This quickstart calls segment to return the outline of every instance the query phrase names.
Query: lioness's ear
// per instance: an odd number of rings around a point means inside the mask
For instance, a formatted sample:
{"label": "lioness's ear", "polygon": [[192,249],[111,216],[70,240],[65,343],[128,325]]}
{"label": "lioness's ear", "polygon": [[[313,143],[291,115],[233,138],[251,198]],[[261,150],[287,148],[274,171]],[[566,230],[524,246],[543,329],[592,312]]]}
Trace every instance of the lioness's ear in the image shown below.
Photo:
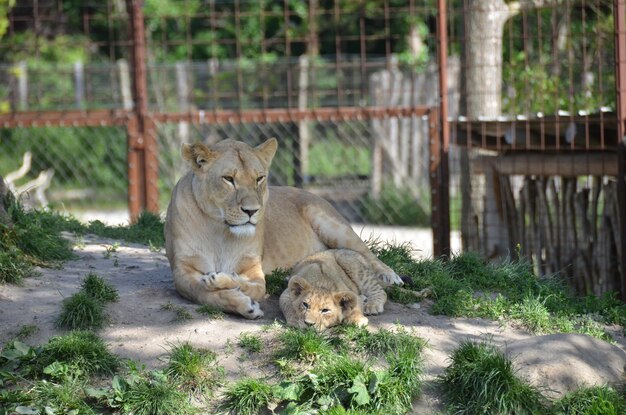
{"label": "lioness's ear", "polygon": [[181,151],[183,158],[189,162],[193,168],[198,169],[202,168],[203,166],[207,164],[215,158],[216,154],[208,149],[204,144],[200,143],[191,144],[183,143]]}
{"label": "lioness's ear", "polygon": [[263,162],[268,169],[274,156],[276,152],[278,144],[277,140],[275,138],[271,138],[266,141],[255,148],[256,152]]}
{"label": "lioness's ear", "polygon": [[335,302],[345,311],[349,311],[357,307],[358,303],[358,299],[356,294],[349,291],[345,291],[334,294]]}
{"label": "lioness's ear", "polygon": [[311,286],[307,281],[300,277],[294,276],[289,280],[288,287],[293,297],[296,298],[301,295],[302,292],[309,290]]}

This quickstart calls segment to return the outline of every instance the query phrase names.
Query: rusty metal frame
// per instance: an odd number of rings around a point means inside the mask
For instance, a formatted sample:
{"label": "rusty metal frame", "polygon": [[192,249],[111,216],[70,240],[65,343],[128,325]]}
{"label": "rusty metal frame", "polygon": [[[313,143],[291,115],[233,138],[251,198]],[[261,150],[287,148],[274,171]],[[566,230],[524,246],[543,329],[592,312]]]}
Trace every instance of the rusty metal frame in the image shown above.
{"label": "rusty metal frame", "polygon": [[621,296],[622,300],[626,301],[626,144],[625,140],[626,130],[626,0],[614,0],[615,49],[615,56],[617,119],[617,158],[618,162],[617,189],[620,235],[621,235],[620,258]]}

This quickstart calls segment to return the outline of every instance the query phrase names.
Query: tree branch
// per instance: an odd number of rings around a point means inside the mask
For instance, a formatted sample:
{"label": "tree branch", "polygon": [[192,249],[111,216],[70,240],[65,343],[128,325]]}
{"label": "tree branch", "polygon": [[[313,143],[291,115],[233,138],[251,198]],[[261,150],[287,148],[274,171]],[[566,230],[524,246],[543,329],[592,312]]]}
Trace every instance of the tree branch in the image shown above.
{"label": "tree branch", "polygon": [[521,0],[509,3],[508,4],[509,18],[513,17],[524,11],[525,11],[543,8],[550,8],[558,6],[564,3],[564,0]]}

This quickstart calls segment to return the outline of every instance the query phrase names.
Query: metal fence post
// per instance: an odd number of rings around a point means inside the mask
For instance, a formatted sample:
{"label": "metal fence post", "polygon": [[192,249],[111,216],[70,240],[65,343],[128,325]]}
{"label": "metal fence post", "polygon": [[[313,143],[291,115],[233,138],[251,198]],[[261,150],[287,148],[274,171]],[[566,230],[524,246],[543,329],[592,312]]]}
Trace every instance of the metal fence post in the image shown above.
{"label": "metal fence post", "polygon": [[[448,120],[448,102],[447,63],[447,31],[446,0],[438,0],[437,42],[439,74],[439,106],[438,117],[439,131],[437,151],[436,155],[431,153],[431,177],[434,172],[437,178],[437,183],[430,182],[436,185],[436,198],[432,199],[433,209],[433,218],[437,220],[437,229],[432,230],[438,234],[433,233],[433,253],[435,257],[450,257],[450,220],[449,197],[449,140],[450,132]],[[432,165],[434,156],[437,166]],[[432,169],[436,168],[436,174]]]}
{"label": "metal fence post", "polygon": [[617,191],[620,233],[621,236],[619,250],[620,257],[621,295],[622,300],[626,301],[626,143],[625,139],[626,129],[626,0],[615,0],[614,5],[615,47],[616,94],[618,131],[617,142],[618,161],[617,184]]}
{"label": "metal fence post", "polygon": [[[146,67],[145,35],[143,9],[143,0],[127,0],[127,7],[130,18],[132,37],[132,69],[134,110],[136,121],[136,128],[128,128],[129,140],[129,205],[131,220],[135,219],[143,209],[156,213],[159,211],[158,196],[158,154],[155,123],[148,116],[147,78]],[[131,176],[138,181],[134,186],[130,182]]]}

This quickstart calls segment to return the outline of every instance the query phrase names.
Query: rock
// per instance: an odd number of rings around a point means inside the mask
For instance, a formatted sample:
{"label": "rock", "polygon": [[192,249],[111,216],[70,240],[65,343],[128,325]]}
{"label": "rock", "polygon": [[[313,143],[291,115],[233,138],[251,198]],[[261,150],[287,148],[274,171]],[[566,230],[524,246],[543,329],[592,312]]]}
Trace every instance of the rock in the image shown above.
{"label": "rock", "polygon": [[626,363],[626,352],[614,345],[587,335],[579,334],[551,334],[518,341],[508,344],[505,349],[505,353],[512,361],[519,377],[538,387],[545,396],[552,399],[558,399],[564,394],[578,389],[582,387],[607,384],[616,385],[623,382],[624,370]]}

